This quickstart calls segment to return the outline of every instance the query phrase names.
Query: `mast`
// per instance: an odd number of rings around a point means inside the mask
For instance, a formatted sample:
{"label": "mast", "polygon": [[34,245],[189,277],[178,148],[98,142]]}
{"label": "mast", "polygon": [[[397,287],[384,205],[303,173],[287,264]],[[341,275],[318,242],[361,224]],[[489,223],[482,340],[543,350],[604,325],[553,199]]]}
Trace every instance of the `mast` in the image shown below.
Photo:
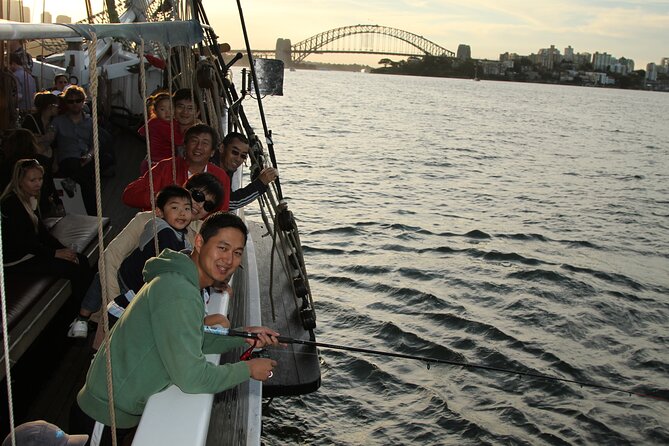
{"label": "mast", "polygon": [[109,17],[109,22],[112,23],[118,23],[120,22],[118,14],[116,8],[115,1],[113,0],[105,0],[105,4],[107,8]]}

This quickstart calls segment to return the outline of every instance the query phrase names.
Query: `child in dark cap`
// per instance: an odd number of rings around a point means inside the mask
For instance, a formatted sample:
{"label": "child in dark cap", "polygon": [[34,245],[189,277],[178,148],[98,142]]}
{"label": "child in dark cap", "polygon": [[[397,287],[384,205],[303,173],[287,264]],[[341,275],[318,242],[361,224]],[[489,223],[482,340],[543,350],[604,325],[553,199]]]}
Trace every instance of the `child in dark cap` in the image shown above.
{"label": "child in dark cap", "polygon": [[[57,426],[43,420],[39,420],[21,424],[15,428],[14,433],[16,442],[16,446],[84,446],[88,440],[89,435],[69,435],[64,432]],[[11,432],[3,441],[2,446],[12,446]]]}

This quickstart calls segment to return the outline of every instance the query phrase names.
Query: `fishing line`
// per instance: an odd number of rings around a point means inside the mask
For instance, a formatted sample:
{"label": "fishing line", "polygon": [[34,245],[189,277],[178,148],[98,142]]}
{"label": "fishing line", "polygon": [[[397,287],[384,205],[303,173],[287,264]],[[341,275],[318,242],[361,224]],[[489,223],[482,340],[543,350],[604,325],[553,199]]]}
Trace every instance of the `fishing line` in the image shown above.
{"label": "fishing line", "polygon": [[[565,382],[575,384],[580,386],[613,391],[668,402],[669,400],[663,397],[641,393],[631,390],[589,382],[554,376],[540,373],[509,369],[479,364],[456,361],[415,355],[384,351],[304,340],[281,336],[276,337],[280,343],[289,344],[297,344],[363,353],[408,359],[418,360],[426,363],[429,370],[431,363],[442,364],[497,372],[531,377],[545,380]],[[258,339],[258,334],[223,328],[217,328],[205,326],[204,332],[219,335],[241,337],[251,339]]]}

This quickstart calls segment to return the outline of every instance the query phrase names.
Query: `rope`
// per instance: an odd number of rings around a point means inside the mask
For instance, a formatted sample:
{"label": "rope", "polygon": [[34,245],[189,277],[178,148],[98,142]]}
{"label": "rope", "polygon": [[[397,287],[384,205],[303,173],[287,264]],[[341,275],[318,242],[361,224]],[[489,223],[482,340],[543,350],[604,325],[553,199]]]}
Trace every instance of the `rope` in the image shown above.
{"label": "rope", "polygon": [[[218,135],[221,135],[220,123],[217,117],[218,115],[213,104],[214,102],[214,96],[208,88],[205,92],[206,100],[207,98],[206,105],[210,123]],[[214,148],[218,151],[218,147]]]}
{"label": "rope", "polygon": [[[40,71],[40,84],[41,90],[45,90],[44,81],[44,71],[42,68]],[[42,18],[40,22],[44,23],[46,9],[45,11],[45,4],[46,0],[42,0]],[[40,47],[41,51],[42,61],[44,61],[44,39],[40,39]]]}
{"label": "rope", "polygon": [[174,136],[174,118],[175,108],[172,99],[172,84],[173,80],[172,69],[172,48],[171,45],[168,49],[168,93],[170,97],[171,116],[170,125],[170,139],[171,143],[172,165],[172,174],[173,182],[176,183],[176,154]]}
{"label": "rope", "polygon": [[[98,80],[96,48],[97,50],[97,36],[93,31],[91,41],[88,48],[90,81],[90,91],[92,98],[93,140],[94,147],[95,181],[95,185],[98,226],[99,271],[105,271],[104,250],[104,240],[102,219],[101,186],[98,117],[97,98]],[[111,356],[111,351],[109,341],[108,317],[106,311],[102,311],[103,315],[103,327],[105,334],[106,356],[107,386],[111,427],[112,445],[117,446],[115,412],[114,407],[113,382]],[[100,274],[101,286],[103,294],[103,300],[105,303],[104,309],[108,302],[108,296],[106,296],[106,274]]]}
{"label": "rope", "polygon": [[140,42],[140,77],[142,97],[144,105],[143,109],[144,123],[146,136],[149,180],[150,198],[152,211],[152,215],[154,239],[154,250],[157,256],[159,252],[159,246],[157,234],[157,226],[155,206],[155,197],[151,157],[150,150],[150,139],[148,121],[148,115],[146,101],[146,77],[144,61],[144,51],[145,45],[143,37]]}
{"label": "rope", "polygon": [[[0,268],[0,282],[1,312],[3,344],[4,360],[7,391],[7,399],[9,414],[9,425],[11,437],[11,445],[16,446],[16,441],[14,429],[14,419],[13,402],[10,355],[9,344],[8,323],[7,325],[6,293],[4,275],[4,268]],[[4,265],[3,251],[2,246],[2,233],[0,224],[0,265]],[[2,217],[0,216],[0,222]]]}

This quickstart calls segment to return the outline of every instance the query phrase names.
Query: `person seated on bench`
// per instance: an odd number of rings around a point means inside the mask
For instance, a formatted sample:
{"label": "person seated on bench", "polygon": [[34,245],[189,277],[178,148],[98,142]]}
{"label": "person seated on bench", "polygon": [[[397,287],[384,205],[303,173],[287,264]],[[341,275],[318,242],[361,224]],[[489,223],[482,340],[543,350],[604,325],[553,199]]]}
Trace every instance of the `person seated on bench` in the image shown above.
{"label": "person seated on bench", "polygon": [[62,278],[69,279],[72,285],[73,296],[77,299],[81,299],[91,280],[91,270],[86,256],[64,246],[48,232],[41,218],[38,205],[44,170],[36,159],[21,159],[15,163],[12,179],[0,198],[0,208],[2,212],[2,237],[5,273],[7,277],[17,274],[35,275],[40,274],[50,274]]}
{"label": "person seated on bench", "polygon": [[[95,124],[90,116],[84,112],[85,90],[77,85],[71,85],[61,95],[61,103],[63,111],[51,121],[55,134],[54,144],[59,176],[71,178],[80,185],[82,198],[87,214],[93,216],[97,215],[95,183],[95,170],[93,158],[94,147],[93,128]],[[98,128],[99,142],[100,164],[103,176],[110,174],[113,168],[114,160],[113,151],[109,145],[111,135],[101,127]]]}
{"label": "person seated on bench", "polygon": [[[142,273],[145,264],[148,259],[155,256],[167,248],[177,251],[192,249],[192,244],[185,239],[192,216],[191,207],[192,201],[190,191],[178,186],[170,185],[162,189],[158,194],[156,200],[156,218],[151,218],[145,225],[137,247],[125,259],[118,270],[118,278],[120,293],[107,307],[110,328],[121,316],[135,295],[144,284]],[[156,243],[159,249],[156,253]]]}
{"label": "person seated on bench", "polygon": [[30,129],[18,128],[9,132],[3,142],[2,153],[3,157],[0,172],[0,191],[5,189],[11,180],[16,162],[20,159],[37,159],[44,170],[43,180],[39,203],[40,213],[43,218],[63,215],[62,202],[58,194],[54,183],[52,170],[53,156],[50,147],[46,148],[38,144],[38,140]]}

